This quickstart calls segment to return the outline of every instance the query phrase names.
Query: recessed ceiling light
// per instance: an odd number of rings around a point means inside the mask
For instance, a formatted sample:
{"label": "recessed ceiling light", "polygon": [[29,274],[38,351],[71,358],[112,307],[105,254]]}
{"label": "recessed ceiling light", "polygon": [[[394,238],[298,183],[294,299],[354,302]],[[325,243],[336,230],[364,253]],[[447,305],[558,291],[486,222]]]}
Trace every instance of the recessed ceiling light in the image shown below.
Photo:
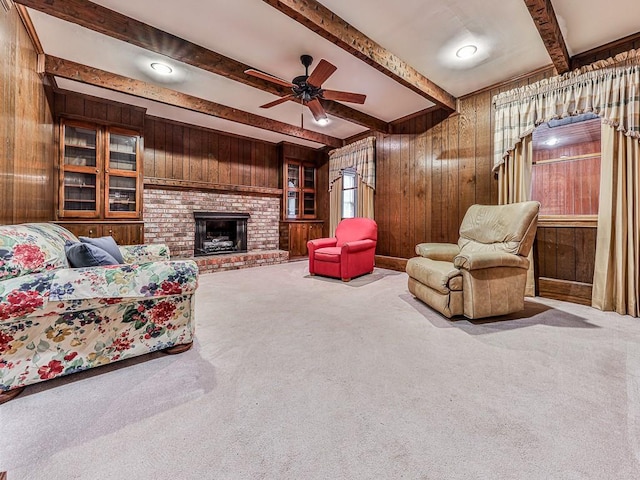
{"label": "recessed ceiling light", "polygon": [[325,126],[329,124],[330,123],[328,118],[326,117],[322,118],[321,118],[316,122],[321,126]]}
{"label": "recessed ceiling light", "polygon": [[553,137],[554,138],[551,138],[545,142],[544,143],[549,146],[553,146],[559,143],[559,141],[557,138]]}
{"label": "recessed ceiling light", "polygon": [[170,66],[163,63],[158,62],[154,62],[150,64],[151,68],[158,73],[167,75],[172,73],[174,71],[173,70]]}
{"label": "recessed ceiling light", "polygon": [[474,45],[467,45],[460,48],[456,51],[456,56],[460,58],[467,58],[473,56],[477,51],[477,47]]}

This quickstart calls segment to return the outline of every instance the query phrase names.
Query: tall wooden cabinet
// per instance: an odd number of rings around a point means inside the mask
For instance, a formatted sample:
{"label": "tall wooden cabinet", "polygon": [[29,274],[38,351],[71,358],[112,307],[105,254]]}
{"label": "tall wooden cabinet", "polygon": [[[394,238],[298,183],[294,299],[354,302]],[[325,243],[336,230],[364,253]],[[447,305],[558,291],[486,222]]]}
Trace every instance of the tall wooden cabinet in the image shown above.
{"label": "tall wooden cabinet", "polygon": [[282,219],[280,223],[280,248],[289,251],[290,257],[308,256],[307,243],[311,239],[321,238],[323,234],[323,221],[317,218],[316,191],[316,165],[312,162],[285,157],[283,160],[282,177],[283,198]]}
{"label": "tall wooden cabinet", "polygon": [[110,235],[120,244],[138,244],[144,242],[144,231],[142,219],[142,192],[143,182],[141,137],[136,131],[93,123],[62,118],[60,122],[59,171],[59,193],[57,215],[57,222],[77,235],[96,237]]}

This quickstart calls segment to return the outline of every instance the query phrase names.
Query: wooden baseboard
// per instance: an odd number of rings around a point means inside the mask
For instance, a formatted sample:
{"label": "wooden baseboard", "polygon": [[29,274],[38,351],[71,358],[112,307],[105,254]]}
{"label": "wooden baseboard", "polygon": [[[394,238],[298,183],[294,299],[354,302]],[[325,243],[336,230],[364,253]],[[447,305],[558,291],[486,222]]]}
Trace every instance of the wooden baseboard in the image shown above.
{"label": "wooden baseboard", "polygon": [[539,290],[538,295],[542,297],[550,298],[564,301],[586,305],[591,305],[592,293],[592,284],[556,279],[540,277],[538,281]]}
{"label": "wooden baseboard", "polygon": [[376,267],[399,271],[404,272],[406,268],[406,264],[408,259],[404,258],[387,256],[377,255],[375,257],[375,265]]}

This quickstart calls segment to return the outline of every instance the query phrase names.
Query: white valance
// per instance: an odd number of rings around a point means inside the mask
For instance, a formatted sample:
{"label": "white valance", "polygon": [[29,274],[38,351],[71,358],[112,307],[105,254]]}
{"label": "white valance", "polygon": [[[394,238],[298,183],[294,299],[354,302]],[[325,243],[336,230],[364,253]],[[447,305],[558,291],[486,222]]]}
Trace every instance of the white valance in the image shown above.
{"label": "white valance", "polygon": [[536,126],[551,120],[584,113],[591,112],[601,117],[603,122],[612,125],[627,136],[640,138],[640,49],[622,53],[613,58],[596,62],[583,68],[496,95],[493,99],[495,110],[494,151],[494,170],[508,157],[522,138],[533,132]]}
{"label": "white valance", "polygon": [[366,185],[375,190],[375,137],[371,136],[366,138],[329,152],[329,190],[332,190],[333,183],[339,179],[342,175],[343,170],[350,168],[355,169],[356,173]]}

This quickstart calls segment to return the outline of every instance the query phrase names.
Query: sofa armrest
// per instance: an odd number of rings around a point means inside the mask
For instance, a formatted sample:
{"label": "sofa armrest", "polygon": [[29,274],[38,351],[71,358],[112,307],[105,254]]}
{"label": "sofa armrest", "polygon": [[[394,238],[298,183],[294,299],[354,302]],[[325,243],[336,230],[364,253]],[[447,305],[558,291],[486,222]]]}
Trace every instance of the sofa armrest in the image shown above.
{"label": "sofa armrest", "polygon": [[190,260],[152,262],[129,265],[120,265],[56,270],[52,279],[49,301],[68,301],[96,299],[162,297],[174,295],[184,295],[193,294],[197,287],[198,268],[195,262]]}
{"label": "sofa armrest", "polygon": [[446,261],[453,262],[453,260],[460,252],[459,246],[457,244],[445,243],[421,243],[416,245],[415,250],[416,254],[423,257],[439,261]]}
{"label": "sofa armrest", "polygon": [[170,255],[168,246],[164,244],[146,244],[144,245],[133,245],[119,246],[120,251],[126,264],[141,263],[168,260],[170,259]]}
{"label": "sofa armrest", "polygon": [[472,253],[466,253],[456,256],[453,263],[455,267],[464,269],[469,271],[497,267],[510,267],[515,268],[528,269],[529,265],[529,261],[526,257],[504,252],[474,252]]}
{"label": "sofa armrest", "polygon": [[317,249],[327,247],[331,247],[336,246],[337,242],[337,238],[321,238],[308,241],[307,244],[308,249]]}
{"label": "sofa armrest", "polygon": [[365,239],[363,240],[351,241],[346,243],[342,245],[342,251],[346,251],[352,253],[371,249],[376,247],[376,242],[370,239]]}

